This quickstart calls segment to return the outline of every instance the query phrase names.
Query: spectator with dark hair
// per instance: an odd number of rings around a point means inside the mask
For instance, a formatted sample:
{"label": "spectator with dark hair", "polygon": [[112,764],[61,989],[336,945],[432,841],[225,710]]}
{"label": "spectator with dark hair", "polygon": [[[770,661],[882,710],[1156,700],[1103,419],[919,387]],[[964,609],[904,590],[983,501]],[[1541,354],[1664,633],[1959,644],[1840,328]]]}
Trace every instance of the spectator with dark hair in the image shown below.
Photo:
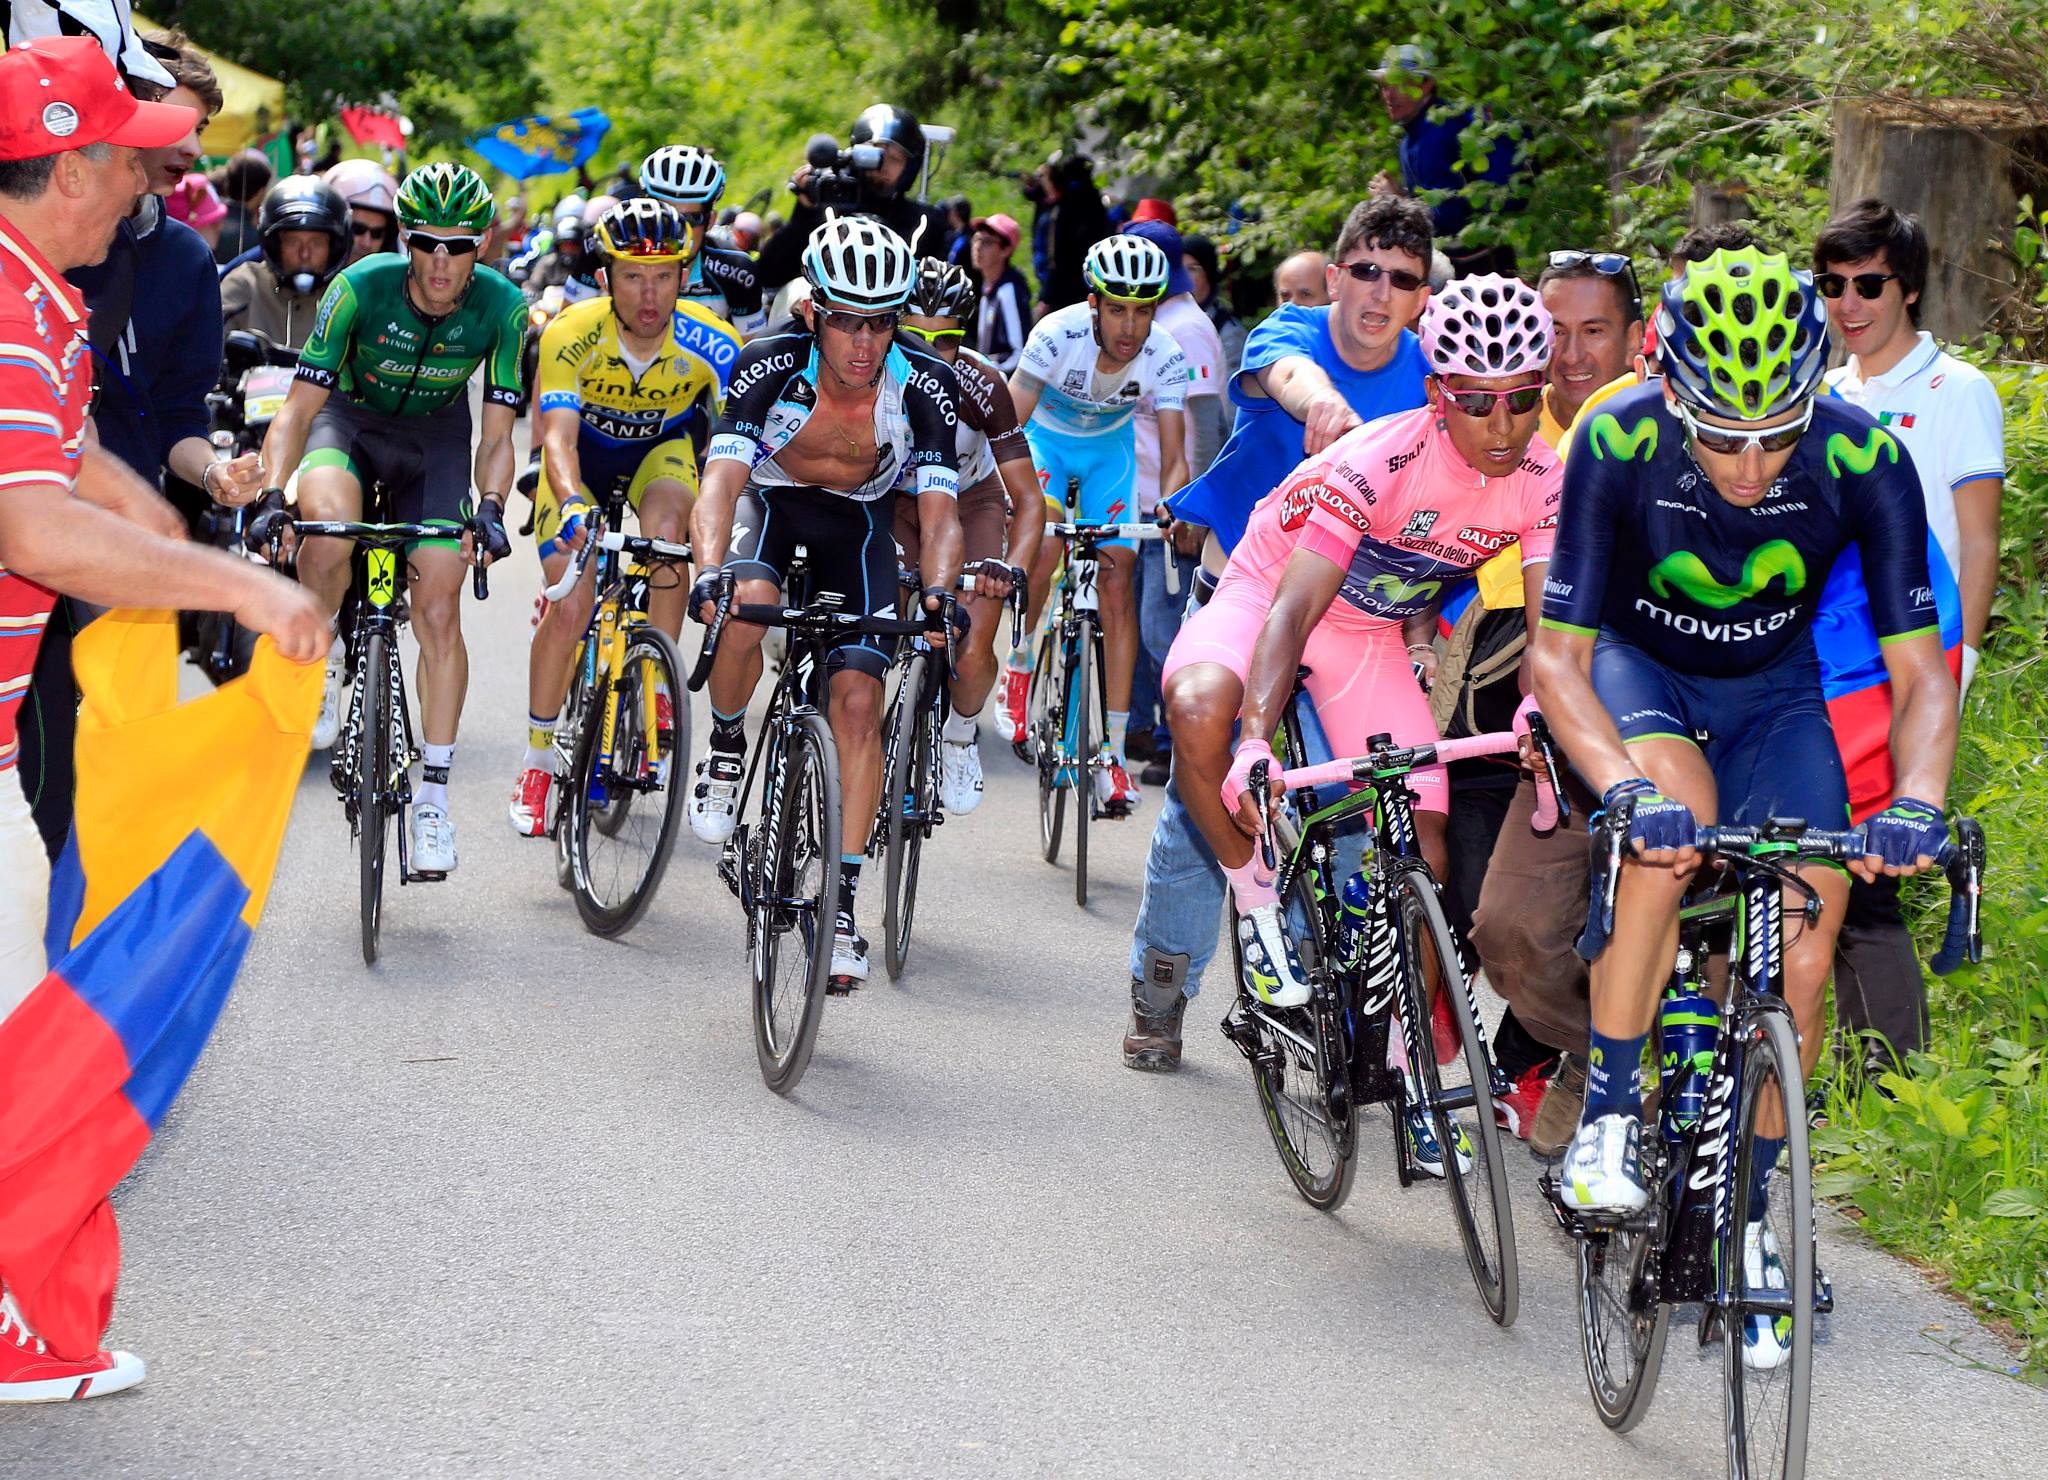
{"label": "spectator with dark hair", "polygon": [[1223,353],[1225,385],[1236,374],[1241,363],[1247,331],[1232,311],[1223,289],[1223,276],[1216,244],[1206,235],[1192,234],[1183,237],[1183,263],[1193,283],[1193,295],[1217,332]]}
{"label": "spectator with dark hair", "polygon": [[[1979,370],[1945,351],[1917,322],[1932,256],[1921,220],[1872,197],[1854,203],[1828,221],[1813,247],[1812,266],[1836,342],[1847,351],[1847,362],[1826,376],[1833,393],[1871,413],[1904,447],[1919,478],[1929,526],[1929,565],[1939,597],[1952,576],[1961,610],[1960,683],[1965,696],[1975,673],[1998,577],[2000,510],[2005,466],[2002,408],[1997,390]],[[1926,1047],[1928,1000],[1918,955],[1900,910],[1897,878],[1854,881],[1837,947],[1835,981],[1839,1031],[1871,1038],[1843,1055],[1843,1063],[1881,1073]],[[1859,686],[1829,704],[1850,784],[1852,820],[1861,821],[1889,801],[1892,784],[1889,689]],[[1827,679],[1834,651],[1825,630],[1840,614],[1824,600],[1816,633]],[[1839,568],[1827,589],[1832,596],[1841,584]]]}
{"label": "spectator with dark hair", "polygon": [[948,234],[946,253],[947,260],[971,270],[970,256],[974,219],[970,199],[963,195],[950,198],[944,203],[945,221]]}
{"label": "spectator with dark hair", "polygon": [[1757,245],[1757,238],[1749,225],[1738,221],[1691,227],[1674,245],[1668,258],[1669,276],[1675,278],[1682,277],[1688,264],[1704,261],[1716,252],[1724,249],[1741,250]]}
{"label": "spectator with dark hair", "polygon": [[1554,449],[1561,449],[1565,432],[1574,424],[1582,408],[1598,394],[1633,382],[1631,366],[1643,343],[1644,313],[1639,285],[1630,259],[1623,253],[1562,249],[1551,252],[1536,285],[1553,320],[1553,351],[1537,434]]}
{"label": "spectator with dark hair", "polygon": [[1021,228],[1014,218],[1001,213],[971,222],[971,267],[980,287],[981,301],[975,324],[978,352],[1006,374],[1016,367],[1031,326],[1029,285],[1011,261],[1021,236]]}
{"label": "spectator with dark hair", "polygon": [[258,217],[262,201],[274,180],[274,172],[268,160],[258,151],[244,150],[229,161],[216,180],[216,186],[227,209],[213,256],[218,264],[226,265],[259,245]]}
{"label": "spectator with dark hair", "polygon": [[[1402,179],[1398,183],[1382,171],[1368,188],[1376,195],[1446,192],[1430,209],[1435,232],[1459,273],[1515,270],[1511,251],[1490,246],[1460,250],[1453,244],[1474,219],[1474,205],[1463,192],[1475,182],[1507,187],[1516,177],[1520,149],[1517,129],[1502,129],[1487,152],[1485,166],[1473,174],[1463,160],[1462,136],[1470,127],[1489,121],[1483,110],[1471,106],[1461,110],[1440,100],[1433,74],[1435,62],[1430,50],[1418,45],[1389,46],[1371,75],[1380,85],[1381,98],[1390,118],[1403,131],[1397,148]],[[1520,209],[1524,202],[1513,198],[1496,207],[1496,214]]]}
{"label": "spectator with dark hair", "polygon": [[1052,207],[1048,266],[1039,284],[1042,309],[1051,311],[1085,300],[1089,291],[1082,269],[1088,249],[1112,233],[1108,215],[1094,177],[1092,160],[1083,155],[1067,155],[1049,165],[1047,171]]}

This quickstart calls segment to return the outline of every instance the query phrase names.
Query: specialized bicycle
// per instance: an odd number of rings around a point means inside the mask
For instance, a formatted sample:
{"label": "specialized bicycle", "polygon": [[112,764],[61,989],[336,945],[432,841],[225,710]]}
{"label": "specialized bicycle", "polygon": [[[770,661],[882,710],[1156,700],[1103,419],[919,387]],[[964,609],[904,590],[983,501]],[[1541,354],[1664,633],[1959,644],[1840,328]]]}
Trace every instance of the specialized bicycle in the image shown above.
{"label": "specialized bicycle", "polygon": [[[1693,1012],[1712,1026],[1694,1053],[1660,1052],[1657,1126],[1645,1129],[1640,1168],[1651,1199],[1640,1213],[1617,1217],[1573,1211],[1561,1203],[1554,1171],[1540,1183],[1577,1247],[1582,1344],[1589,1389],[1602,1421],[1620,1433],[1634,1428],[1649,1410],[1675,1305],[1700,1304],[1699,1345],[1721,1338],[1727,1473],[1738,1480],[1764,1476],[1798,1480],[1806,1460],[1815,1318],[1833,1308],[1833,1291],[1818,1265],[1803,1081],[1794,1018],[1782,996],[1787,893],[1800,900],[1792,915],[1809,928],[1820,919],[1820,895],[1794,871],[1803,861],[1859,859],[1868,851],[1864,831],[1818,832],[1797,819],[1772,819],[1762,826],[1703,826],[1696,843],[1704,864],[1680,909],[1679,944],[1668,998],[1691,999],[1710,995],[1709,963],[1725,951],[1730,980],[1719,1012]],[[1981,826],[1963,817],[1942,854],[1952,892],[1947,950],[1972,962],[1982,958],[1977,905],[1987,855]],[[1631,815],[1627,806],[1602,813],[1594,825],[1594,897],[1579,952],[1590,961],[1605,947]],[[1771,1321],[1784,1344],[1782,1360],[1750,1366],[1742,1333],[1749,1320]],[[1752,1205],[1765,1126],[1782,1142],[1761,1208]]]}
{"label": "specialized bicycle", "polygon": [[[1371,1103],[1389,1104],[1397,1181],[1404,1188],[1424,1176],[1408,1128],[1416,1116],[1436,1143],[1464,1252],[1484,1307],[1496,1323],[1509,1326],[1518,1313],[1519,1281],[1509,1193],[1493,1102],[1507,1087],[1493,1064],[1476,1001],[1442,909],[1437,883],[1418,849],[1407,776],[1418,767],[1516,750],[1519,733],[1528,733],[1547,762],[1553,749],[1539,715],[1530,715],[1520,729],[1397,748],[1386,735],[1371,736],[1368,755],[1305,765],[1299,735],[1297,682],[1280,739],[1289,764],[1276,772],[1262,762],[1252,767],[1249,789],[1265,820],[1259,844],[1276,871],[1283,918],[1311,987],[1310,1003],[1290,1008],[1269,1007],[1241,988],[1222,1028],[1251,1064],[1256,1096],[1283,1166],[1301,1196],[1315,1207],[1333,1211],[1348,1197],[1356,1175],[1361,1113]],[[1354,818],[1370,824],[1358,870],[1346,876],[1339,827]],[[1455,1028],[1456,1046],[1448,1052],[1434,1047],[1432,988]],[[1570,809],[1554,782],[1534,825],[1545,830]],[[1336,801],[1324,802],[1315,788],[1337,784],[1348,788]],[[1234,907],[1230,931],[1240,983],[1242,964]],[[1269,784],[1285,788],[1285,802],[1271,801]]]}
{"label": "specialized bicycle", "polygon": [[684,786],[676,759],[689,755],[689,719],[680,659],[673,640],[647,618],[649,582],[657,578],[686,582],[689,545],[626,534],[620,527],[626,501],[615,494],[591,517],[588,536],[559,580],[542,593],[549,603],[565,599],[594,562],[596,602],[576,655],[562,723],[556,729],[556,793],[549,830],[556,846],[558,879],[571,891],[586,929],[608,938],[621,934],[642,917],[665,873],[683,806]]}
{"label": "specialized bicycle", "polygon": [[743,819],[758,791],[758,811],[738,825],[722,851],[718,870],[745,912],[757,1055],[765,1083],[778,1094],[789,1094],[801,1080],[813,1051],[830,974],[839,893],[842,826],[838,757],[826,715],[829,653],[855,636],[910,637],[932,632],[936,624],[844,611],[846,596],[835,592],[812,593],[808,549],[798,545],[784,584],[785,604],[735,604],[732,575],[720,576],[713,615],[688,687],[694,693],[707,680],[727,621],[740,621],[787,631],[789,654],[779,673],[737,803]]}
{"label": "specialized bicycle", "polygon": [[[947,645],[942,662],[927,639],[921,637],[905,642],[896,665],[897,681],[885,722],[884,785],[868,855],[883,859],[885,876],[884,955],[890,980],[899,979],[909,957],[922,847],[947,817],[939,795],[939,759],[942,728],[951,709],[956,647]],[[1013,643],[1022,619],[1026,592],[1020,572],[1008,600],[1012,615]],[[898,572],[907,599],[922,589],[921,578],[914,572]],[[975,573],[961,576],[957,589],[970,594],[978,583]]]}
{"label": "specialized bicycle", "polygon": [[[1037,768],[1042,855],[1049,864],[1059,857],[1068,793],[1074,795],[1075,899],[1085,908],[1088,888],[1088,832],[1090,820],[1123,815],[1097,803],[1094,782],[1109,764],[1106,733],[1107,694],[1098,584],[1103,544],[1117,540],[1140,541],[1165,537],[1156,523],[1047,522],[1044,535],[1069,541],[1063,566],[1049,603],[1028,690],[1026,736],[1015,744],[1018,755]],[[1170,582],[1175,568],[1170,560],[1165,564]]]}
{"label": "specialized bicycle", "polygon": [[[374,965],[378,956],[387,850],[393,821],[397,823],[399,884],[444,881],[446,873],[418,871],[409,865],[410,766],[419,758],[399,654],[399,635],[408,618],[405,547],[421,540],[448,540],[452,529],[447,524],[282,520],[260,516],[250,522],[247,537],[253,548],[268,548],[274,561],[282,529],[289,526],[298,541],[317,536],[349,540],[356,548],[351,561],[354,618],[347,631],[352,691],[347,716],[332,754],[330,774],[358,848],[361,945],[365,965]],[[488,598],[487,567],[480,561],[473,568],[473,588],[478,599]],[[482,538],[474,518],[461,527]]]}

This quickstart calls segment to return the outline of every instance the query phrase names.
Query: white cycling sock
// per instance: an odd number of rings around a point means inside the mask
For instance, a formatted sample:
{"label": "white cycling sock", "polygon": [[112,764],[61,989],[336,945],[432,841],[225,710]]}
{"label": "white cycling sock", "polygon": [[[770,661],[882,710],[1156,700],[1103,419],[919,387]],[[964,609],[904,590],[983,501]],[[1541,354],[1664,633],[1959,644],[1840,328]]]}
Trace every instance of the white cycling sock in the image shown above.
{"label": "white cycling sock", "polygon": [[1106,715],[1107,729],[1106,741],[1110,752],[1118,761],[1125,760],[1125,749],[1129,718],[1129,711],[1108,711]]}
{"label": "white cycling sock", "polygon": [[423,779],[415,798],[415,806],[431,806],[446,813],[448,809],[447,782],[456,747],[453,743],[442,745],[427,743],[422,746]]}
{"label": "white cycling sock", "polygon": [[976,719],[955,709],[950,712],[942,730],[943,739],[958,744],[972,743],[976,738],[977,726]]}
{"label": "white cycling sock", "polygon": [[530,714],[528,724],[528,737],[523,768],[551,771],[553,767],[555,724],[553,719],[544,720]]}
{"label": "white cycling sock", "polygon": [[1029,672],[1033,665],[1028,636],[1024,644],[1011,648],[1007,658],[1007,666],[1011,672]]}

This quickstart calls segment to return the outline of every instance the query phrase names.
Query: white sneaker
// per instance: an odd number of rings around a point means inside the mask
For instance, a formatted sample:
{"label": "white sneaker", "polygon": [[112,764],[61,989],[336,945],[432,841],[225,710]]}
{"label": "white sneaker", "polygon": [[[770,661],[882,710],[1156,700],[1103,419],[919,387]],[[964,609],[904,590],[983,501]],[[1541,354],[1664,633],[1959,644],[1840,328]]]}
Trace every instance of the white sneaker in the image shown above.
{"label": "white sneaker", "polygon": [[744,775],[744,763],[739,756],[713,751],[695,765],[695,781],[688,800],[688,817],[693,834],[705,844],[718,845],[729,840],[736,828],[738,790]]}
{"label": "white sneaker", "polygon": [[410,862],[414,872],[443,874],[453,871],[457,865],[455,830],[445,811],[430,805],[416,805],[413,810],[413,833]]}
{"label": "white sneaker", "polygon": [[1640,1118],[1610,1113],[1581,1125],[1566,1152],[1559,1178],[1559,1196],[1566,1207],[1579,1211],[1624,1215],[1642,1210],[1649,1198],[1641,1178],[1639,1144],[1642,1125]]}
{"label": "white sneaker", "polygon": [[978,729],[977,736],[964,742],[942,738],[939,749],[940,769],[939,786],[941,801],[946,811],[954,815],[964,815],[976,809],[981,803],[984,785],[983,771],[977,745]]}
{"label": "white sneaker", "polygon": [[834,983],[863,984],[868,980],[867,942],[856,934],[841,931],[835,933],[830,977]]}
{"label": "white sneaker", "polygon": [[[1774,1370],[1790,1360],[1792,1321],[1790,1315],[1750,1314],[1743,1318],[1743,1366],[1756,1371]],[[1789,1280],[1774,1233],[1761,1221],[1747,1222],[1744,1237],[1744,1286],[1751,1292],[1785,1292]]]}
{"label": "white sneaker", "polygon": [[0,1294],[0,1405],[70,1401],[117,1392],[134,1386],[144,1380],[146,1368],[141,1358],[124,1351],[101,1350],[83,1360],[57,1358],[23,1321],[11,1294]]}
{"label": "white sneaker", "polygon": [[1238,924],[1243,986],[1258,1000],[1272,1006],[1289,1007],[1308,1004],[1312,994],[1291,941],[1287,936],[1280,917],[1280,906],[1276,903],[1256,907],[1241,917]]}
{"label": "white sneaker", "polygon": [[311,736],[311,747],[317,751],[331,748],[338,737],[343,720],[347,687],[346,653],[338,638],[328,656],[320,712]]}

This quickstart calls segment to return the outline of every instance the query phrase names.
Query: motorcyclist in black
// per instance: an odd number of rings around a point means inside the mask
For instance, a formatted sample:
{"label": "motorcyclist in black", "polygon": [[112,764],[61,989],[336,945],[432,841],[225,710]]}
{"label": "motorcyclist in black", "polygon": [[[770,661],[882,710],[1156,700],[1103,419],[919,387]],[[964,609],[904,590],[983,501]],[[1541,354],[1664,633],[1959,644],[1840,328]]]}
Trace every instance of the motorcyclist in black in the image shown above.
{"label": "motorcyclist in black", "polygon": [[[913,246],[919,255],[944,261],[948,237],[942,212],[911,195],[923,173],[927,150],[925,136],[916,118],[904,108],[878,103],[861,112],[849,134],[849,147],[879,146],[884,153],[880,168],[858,172],[859,191],[856,200],[829,208],[837,215],[860,214],[875,218]],[[809,187],[815,166],[809,163],[791,179],[796,201],[785,226],[766,241],[755,266],[764,292],[769,295],[800,274],[802,253],[814,230],[827,220],[827,208]]]}

